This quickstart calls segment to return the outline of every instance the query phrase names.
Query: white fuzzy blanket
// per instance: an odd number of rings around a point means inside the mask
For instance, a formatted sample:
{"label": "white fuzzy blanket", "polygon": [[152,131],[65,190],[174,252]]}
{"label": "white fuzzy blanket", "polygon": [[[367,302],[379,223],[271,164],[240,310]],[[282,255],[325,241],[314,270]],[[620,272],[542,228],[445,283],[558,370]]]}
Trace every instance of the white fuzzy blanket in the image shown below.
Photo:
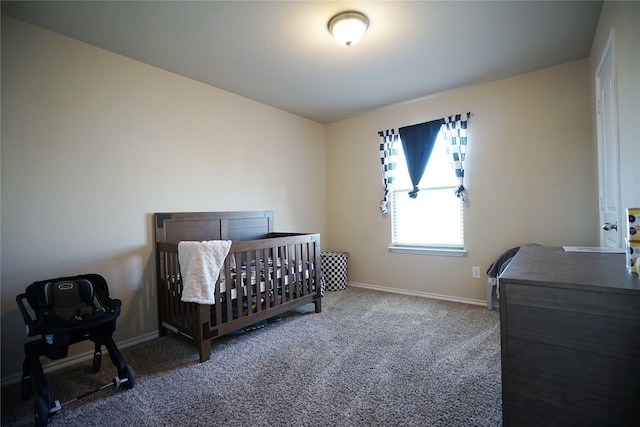
{"label": "white fuzzy blanket", "polygon": [[215,285],[224,262],[231,246],[232,242],[228,240],[198,241],[182,241],[178,243],[178,256],[183,282],[183,289],[181,300],[185,302],[193,302],[203,304],[215,304]]}

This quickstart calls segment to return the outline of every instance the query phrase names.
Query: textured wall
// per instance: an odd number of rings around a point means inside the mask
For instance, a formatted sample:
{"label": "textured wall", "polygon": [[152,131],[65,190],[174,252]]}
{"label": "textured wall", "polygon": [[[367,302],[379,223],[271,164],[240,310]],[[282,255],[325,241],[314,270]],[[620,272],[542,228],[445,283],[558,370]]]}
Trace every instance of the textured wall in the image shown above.
{"label": "textured wall", "polygon": [[[472,300],[485,300],[486,276],[479,280],[471,279],[471,266],[480,266],[483,274],[496,257],[509,248],[530,242],[548,245],[597,245],[597,189],[592,146],[588,60],[583,59],[558,66],[389,108],[327,126],[327,175],[329,239],[333,250],[349,251],[349,280],[365,284]],[[390,253],[387,248],[391,241],[390,218],[383,218],[378,208],[382,195],[378,131],[409,125],[468,111],[472,112],[465,183],[472,204],[465,211],[465,245],[467,256],[461,258]]]}
{"label": "textured wall", "polygon": [[94,272],[104,275],[110,285],[112,295],[123,300],[123,312],[118,322],[116,341],[131,340],[158,330],[154,278],[152,213],[164,211],[273,210],[276,231],[325,232],[325,137],[322,125],[211,87],[2,16],[2,282],[2,378],[20,371],[25,332],[14,298],[34,281],[64,275]]}

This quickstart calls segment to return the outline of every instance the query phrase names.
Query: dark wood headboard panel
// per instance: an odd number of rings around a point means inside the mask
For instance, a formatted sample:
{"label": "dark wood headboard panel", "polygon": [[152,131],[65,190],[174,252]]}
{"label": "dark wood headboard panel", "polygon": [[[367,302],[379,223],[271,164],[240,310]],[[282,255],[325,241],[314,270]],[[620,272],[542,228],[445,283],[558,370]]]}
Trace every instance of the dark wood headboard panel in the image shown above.
{"label": "dark wood headboard panel", "polygon": [[273,231],[273,211],[236,211],[234,212],[195,212],[173,213],[155,213],[154,217],[156,242],[178,243],[180,241],[226,240],[239,241],[253,240],[263,238]]}

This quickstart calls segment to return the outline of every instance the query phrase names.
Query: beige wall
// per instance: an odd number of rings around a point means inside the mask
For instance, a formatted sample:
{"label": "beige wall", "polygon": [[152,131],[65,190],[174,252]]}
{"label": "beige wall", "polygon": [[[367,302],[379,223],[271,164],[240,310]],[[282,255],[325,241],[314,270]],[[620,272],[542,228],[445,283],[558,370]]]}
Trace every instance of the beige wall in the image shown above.
{"label": "beige wall", "polygon": [[[2,176],[1,212],[2,378],[20,372],[25,329],[14,298],[35,280],[94,271],[107,277],[112,295],[123,300],[123,310],[115,337],[119,343],[157,332],[151,214],[162,211],[273,210],[277,231],[325,232],[325,133],[322,125],[26,24],[2,16]],[[71,354],[89,350],[89,346],[73,346]]]}
{"label": "beige wall", "polygon": [[[486,275],[479,280],[471,278],[471,266],[480,266],[483,274],[495,258],[509,248],[530,242],[546,245],[597,245],[597,196],[592,143],[588,60],[584,59],[562,65],[377,111],[360,117],[327,125],[327,175],[329,240],[332,250],[349,251],[349,281],[369,286],[392,288],[410,292],[443,295],[461,299],[481,301],[485,299]],[[378,131],[413,124],[468,111],[472,112],[465,183],[471,200],[470,207],[465,209],[465,246],[469,254],[461,258],[390,253],[390,219],[382,216],[377,208],[382,196]]]}
{"label": "beige wall", "polygon": [[594,150],[597,142],[595,98],[595,81],[598,66],[610,34],[613,30],[614,38],[614,71],[616,78],[618,103],[617,107],[619,124],[618,131],[620,150],[621,204],[622,210],[629,207],[640,207],[640,44],[640,2],[612,2],[608,1],[604,3],[590,55],[590,85],[592,92],[592,111]]}

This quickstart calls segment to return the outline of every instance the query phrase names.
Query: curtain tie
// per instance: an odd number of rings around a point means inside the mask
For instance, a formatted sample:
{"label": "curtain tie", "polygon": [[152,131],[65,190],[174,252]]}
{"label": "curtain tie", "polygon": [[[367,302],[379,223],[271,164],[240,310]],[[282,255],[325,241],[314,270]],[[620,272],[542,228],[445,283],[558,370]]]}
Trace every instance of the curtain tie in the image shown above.
{"label": "curtain tie", "polygon": [[468,194],[464,186],[463,185],[459,185],[454,191],[454,194],[465,204],[469,203],[468,202]]}
{"label": "curtain tie", "polygon": [[414,186],[413,190],[408,193],[410,198],[417,198],[417,193],[419,192],[419,188],[418,187],[414,185]]}

